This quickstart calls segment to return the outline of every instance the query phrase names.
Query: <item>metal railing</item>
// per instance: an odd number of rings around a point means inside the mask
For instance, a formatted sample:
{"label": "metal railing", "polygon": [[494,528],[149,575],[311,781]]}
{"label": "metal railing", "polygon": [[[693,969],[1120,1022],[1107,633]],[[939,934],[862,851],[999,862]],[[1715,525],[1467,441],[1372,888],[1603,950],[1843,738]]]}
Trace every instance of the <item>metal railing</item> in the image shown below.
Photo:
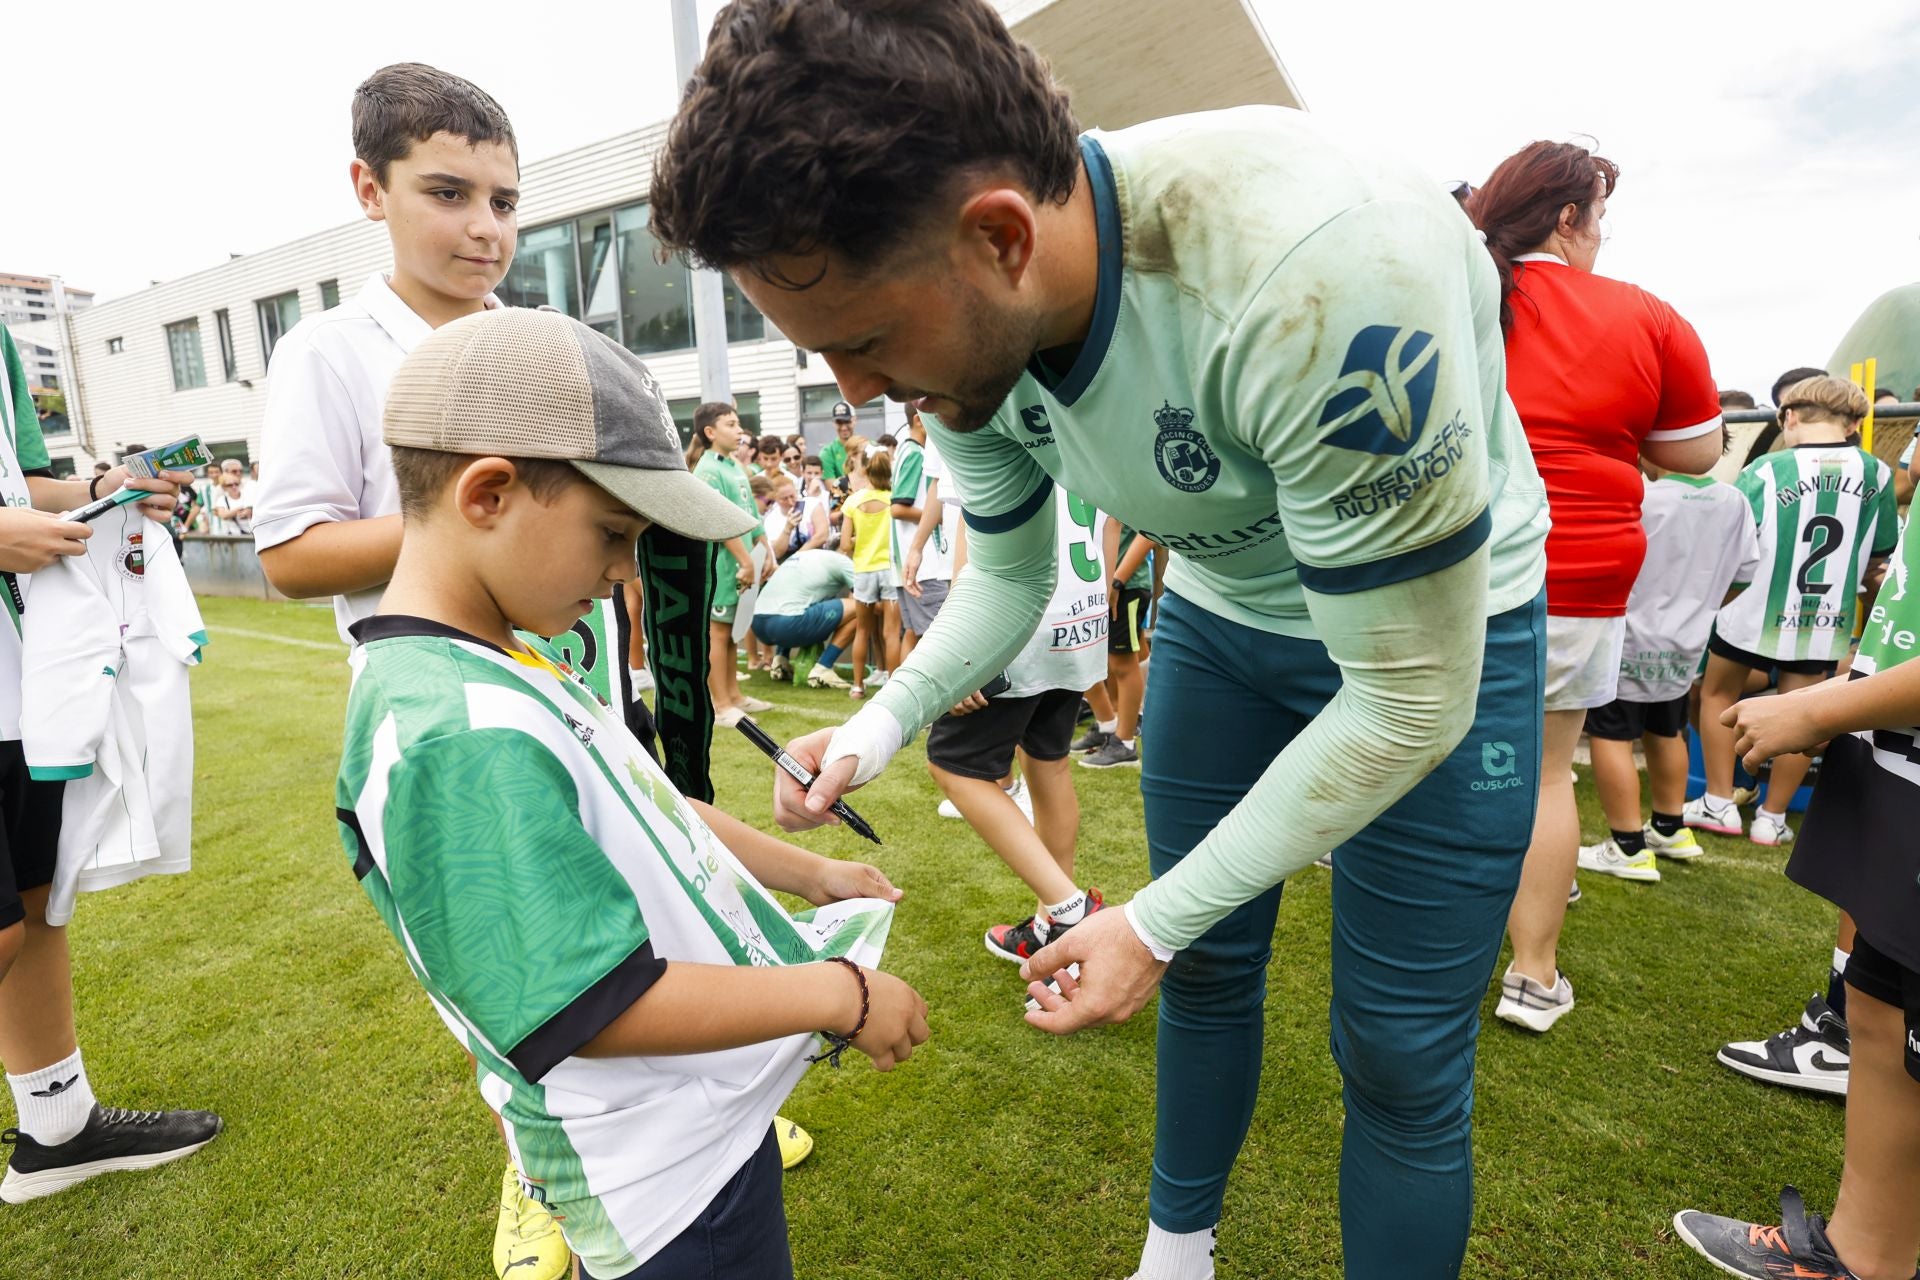
{"label": "metal railing", "polygon": [[[1723,413],[1723,419],[1728,425],[1751,424],[1777,424],[1777,411],[1770,408],[1757,408],[1749,410],[1728,410]],[[1873,416],[1877,419],[1885,418],[1892,419],[1920,418],[1920,402],[1903,402],[1892,404],[1875,405]]]}

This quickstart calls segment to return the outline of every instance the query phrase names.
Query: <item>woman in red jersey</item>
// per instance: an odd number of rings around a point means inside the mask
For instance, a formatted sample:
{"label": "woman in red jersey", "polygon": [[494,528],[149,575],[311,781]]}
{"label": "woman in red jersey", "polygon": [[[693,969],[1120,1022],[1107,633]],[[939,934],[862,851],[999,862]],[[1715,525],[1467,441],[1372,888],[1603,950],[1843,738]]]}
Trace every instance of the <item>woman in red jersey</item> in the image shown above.
{"label": "woman in red jersey", "polygon": [[1594,274],[1607,203],[1619,175],[1615,164],[1575,145],[1536,141],[1504,161],[1466,203],[1500,272],[1509,388],[1549,495],[1553,527],[1547,542],[1548,651],[1541,786],[1533,838],[1508,926],[1515,957],[1504,978],[1498,1017],[1543,1032],[1573,1006],[1572,987],[1557,967],[1557,943],[1575,870],[1580,832],[1570,776],[1574,751],[1588,710],[1615,700],[1627,600],[1644,557],[1641,458],[1668,470],[1698,475],[1720,457],[1720,410],[1705,351],[1694,331],[1670,306],[1638,287]]}

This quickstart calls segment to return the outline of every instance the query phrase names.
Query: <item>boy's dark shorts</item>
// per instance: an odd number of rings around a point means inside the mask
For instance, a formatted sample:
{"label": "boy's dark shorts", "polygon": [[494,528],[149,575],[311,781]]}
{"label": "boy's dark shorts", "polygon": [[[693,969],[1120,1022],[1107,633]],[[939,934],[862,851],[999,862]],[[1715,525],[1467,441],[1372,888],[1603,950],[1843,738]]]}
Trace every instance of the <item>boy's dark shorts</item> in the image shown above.
{"label": "boy's dark shorts", "polygon": [[1668,738],[1684,736],[1688,726],[1688,696],[1683,694],[1674,699],[1653,703],[1635,702],[1619,699],[1599,707],[1589,709],[1586,714],[1585,728],[1588,736],[1608,740],[1632,742],[1647,734]]}
{"label": "boy's dark shorts", "polygon": [[23,892],[53,883],[61,822],[64,781],[35,781],[30,778],[21,741],[0,741],[0,929],[24,920]]}
{"label": "boy's dark shorts", "polygon": [[1011,773],[1016,745],[1037,761],[1060,761],[1070,753],[1081,697],[1078,690],[1048,690],[1032,696],[991,698],[985,708],[964,716],[943,715],[929,730],[926,747],[929,762],[955,775],[997,781]]}
{"label": "boy's dark shorts", "polygon": [[1861,993],[1904,1011],[1904,1059],[1907,1073],[1920,1082],[1920,974],[1905,967],[1873,946],[1865,934],[1856,935],[1855,946],[1849,957],[1845,981]]}
{"label": "boy's dark shorts", "polygon": [[776,1133],[770,1128],[758,1151],[721,1189],[696,1220],[645,1263],[617,1280],[793,1280],[793,1271],[783,1199],[781,1161]]}
{"label": "boy's dark shorts", "polygon": [[1774,670],[1786,674],[1833,676],[1837,670],[1837,660],[1780,660],[1763,657],[1740,648],[1722,639],[1716,631],[1709,636],[1708,652],[1751,669],[1761,671]]}
{"label": "boy's dark shorts", "polygon": [[1118,608],[1110,619],[1109,636],[1109,652],[1115,654],[1130,654],[1139,652],[1143,646],[1144,630],[1151,594],[1150,589],[1123,588],[1118,595]]}

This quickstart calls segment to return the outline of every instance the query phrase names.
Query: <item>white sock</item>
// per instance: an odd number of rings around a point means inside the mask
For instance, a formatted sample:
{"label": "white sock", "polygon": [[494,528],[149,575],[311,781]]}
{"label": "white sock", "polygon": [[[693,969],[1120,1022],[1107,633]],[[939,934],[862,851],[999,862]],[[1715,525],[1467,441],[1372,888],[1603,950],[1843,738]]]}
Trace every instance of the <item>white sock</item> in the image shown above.
{"label": "white sock", "polygon": [[1088,904],[1088,896],[1084,890],[1077,890],[1072,896],[1058,904],[1048,905],[1045,909],[1045,915],[1050,922],[1056,925],[1070,926],[1081,922],[1086,916]]}
{"label": "white sock", "polygon": [[1110,734],[1116,733],[1117,729],[1117,718],[1112,720],[1096,720],[1098,730],[1103,733]]}
{"label": "white sock", "polygon": [[1186,1233],[1169,1232],[1150,1222],[1147,1240],[1142,1253],[1137,1280],[1214,1280],[1213,1256],[1217,1227]]}
{"label": "white sock", "polygon": [[1836,946],[1833,951],[1832,966],[1834,972],[1845,975],[1850,953]]}
{"label": "white sock", "polygon": [[1118,740],[1123,747],[1130,750],[1134,749],[1136,740],[1135,738],[1120,738]]}
{"label": "white sock", "polygon": [[1705,793],[1702,798],[1707,809],[1715,811],[1723,810],[1734,805],[1731,797],[1718,796],[1711,793]]}
{"label": "white sock", "polygon": [[23,1075],[6,1077],[14,1098],[21,1131],[43,1145],[56,1145],[74,1138],[86,1124],[96,1101],[82,1063],[80,1051],[76,1049],[69,1057],[48,1067]]}

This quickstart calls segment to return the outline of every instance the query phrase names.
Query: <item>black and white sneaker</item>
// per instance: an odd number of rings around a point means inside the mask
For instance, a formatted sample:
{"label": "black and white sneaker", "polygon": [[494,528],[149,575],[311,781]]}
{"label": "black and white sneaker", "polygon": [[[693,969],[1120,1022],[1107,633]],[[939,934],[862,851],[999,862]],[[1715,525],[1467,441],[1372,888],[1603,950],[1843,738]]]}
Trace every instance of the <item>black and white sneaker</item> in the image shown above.
{"label": "black and white sneaker", "polygon": [[1850,1036],[1846,1024],[1818,993],[1808,1001],[1801,1022],[1762,1041],[1723,1044],[1716,1056],[1718,1061],[1736,1072],[1759,1080],[1801,1090],[1844,1095],[1848,1088],[1850,1061]]}
{"label": "black and white sneaker", "polygon": [[44,1145],[15,1128],[0,1133],[0,1142],[14,1146],[4,1177],[0,1182],[0,1201],[18,1204],[56,1193],[105,1172],[146,1169],[186,1157],[210,1142],[223,1129],[220,1117],[205,1111],[140,1111],[95,1105],[82,1132],[64,1143]]}

